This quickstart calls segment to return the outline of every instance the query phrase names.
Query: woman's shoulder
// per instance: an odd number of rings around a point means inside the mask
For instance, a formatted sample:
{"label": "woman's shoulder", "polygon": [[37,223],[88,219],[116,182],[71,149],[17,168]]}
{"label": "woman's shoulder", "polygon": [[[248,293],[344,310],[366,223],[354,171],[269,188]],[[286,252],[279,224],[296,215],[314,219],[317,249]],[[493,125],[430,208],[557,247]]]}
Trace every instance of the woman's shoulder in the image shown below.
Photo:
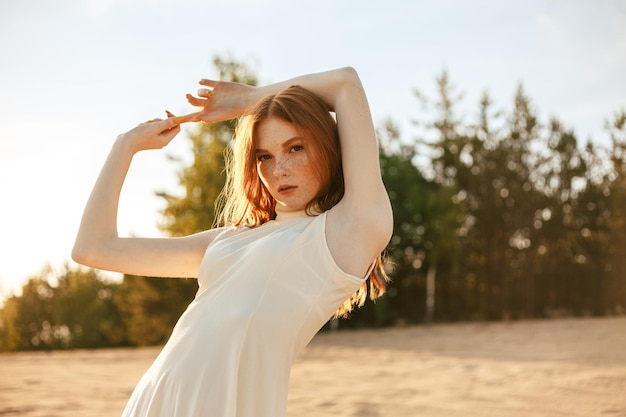
{"label": "woman's shoulder", "polygon": [[362,276],[368,269],[373,261],[386,247],[391,236],[392,221],[388,219],[384,211],[378,214],[374,211],[362,213],[356,212],[340,202],[326,213],[325,232],[329,249],[335,260],[342,270],[357,276]]}

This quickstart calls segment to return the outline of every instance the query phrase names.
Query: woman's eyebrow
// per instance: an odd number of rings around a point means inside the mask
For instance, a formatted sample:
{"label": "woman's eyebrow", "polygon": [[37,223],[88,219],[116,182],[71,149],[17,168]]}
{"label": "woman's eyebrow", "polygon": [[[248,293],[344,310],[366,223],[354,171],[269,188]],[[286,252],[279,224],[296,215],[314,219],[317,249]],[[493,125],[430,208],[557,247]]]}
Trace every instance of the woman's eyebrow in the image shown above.
{"label": "woman's eyebrow", "polygon": [[[290,147],[293,143],[302,140],[304,140],[304,138],[300,136],[296,136],[287,140],[281,144],[281,147],[286,148]],[[255,150],[255,154],[262,153],[267,153],[270,152],[266,150],[261,148],[256,148]]]}
{"label": "woman's eyebrow", "polygon": [[287,140],[288,141],[283,142],[282,147],[285,148],[289,147],[293,144],[292,143],[303,140],[303,137],[299,136],[296,136],[292,138]]}

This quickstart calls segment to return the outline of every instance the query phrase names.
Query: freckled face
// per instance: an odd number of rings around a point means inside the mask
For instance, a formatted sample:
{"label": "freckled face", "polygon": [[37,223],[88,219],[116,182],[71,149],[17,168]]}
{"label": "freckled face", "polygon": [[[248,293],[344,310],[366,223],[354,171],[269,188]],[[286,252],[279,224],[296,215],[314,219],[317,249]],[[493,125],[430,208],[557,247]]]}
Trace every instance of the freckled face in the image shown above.
{"label": "freckled face", "polygon": [[270,117],[261,123],[257,129],[256,157],[257,161],[257,172],[262,182],[272,196],[276,201],[276,213],[305,210],[306,206],[317,194],[321,188],[321,183],[312,164],[312,150],[309,146],[307,139],[301,137],[294,125],[276,117]]}

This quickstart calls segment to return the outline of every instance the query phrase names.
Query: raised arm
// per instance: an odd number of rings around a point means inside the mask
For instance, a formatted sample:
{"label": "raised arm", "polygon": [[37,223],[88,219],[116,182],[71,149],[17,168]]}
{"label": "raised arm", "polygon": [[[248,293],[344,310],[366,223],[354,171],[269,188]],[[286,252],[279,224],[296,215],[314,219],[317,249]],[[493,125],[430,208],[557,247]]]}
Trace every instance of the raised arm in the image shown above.
{"label": "raised arm", "polygon": [[210,231],[183,238],[120,238],[117,229],[117,216],[120,193],[133,157],[139,151],[149,149],[159,149],[168,144],[179,132],[181,119],[171,117],[165,120],[157,120],[144,123],[129,131],[118,136],[102,169],[86,205],[72,253],[72,258],[78,263],[95,268],[137,275],[160,277],[196,277],[205,248],[216,232]]}
{"label": "raised arm", "polygon": [[386,246],[391,236],[393,225],[393,219],[390,202],[381,177],[377,142],[368,102],[361,82],[355,70],[350,67],[302,78],[296,82],[313,92],[325,101],[336,112],[341,147],[345,189],[344,198],[328,214],[326,233],[330,250],[339,266],[345,271],[363,277],[368,267]]}
{"label": "raised arm", "polygon": [[254,88],[208,80],[200,81],[205,88],[198,91],[199,97],[188,96],[190,103],[204,108],[199,112],[186,116],[191,119],[211,122],[237,116],[265,96],[276,93],[291,85],[299,85],[320,97],[336,114],[341,146],[345,188],[344,199],[328,213],[327,238],[332,254],[344,271],[363,276],[372,261],[386,246],[391,235],[393,221],[390,203],[382,179],[379,165],[377,141],[368,103],[363,87],[356,71],[350,67],[301,76],[266,86]]}

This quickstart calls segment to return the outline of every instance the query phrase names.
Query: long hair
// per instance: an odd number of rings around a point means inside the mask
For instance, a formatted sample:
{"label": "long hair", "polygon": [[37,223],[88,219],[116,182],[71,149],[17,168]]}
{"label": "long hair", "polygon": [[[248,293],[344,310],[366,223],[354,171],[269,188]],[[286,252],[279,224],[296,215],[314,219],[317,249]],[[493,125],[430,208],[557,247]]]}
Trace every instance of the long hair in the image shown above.
{"label": "long hair", "polygon": [[[261,123],[271,117],[275,117],[294,125],[300,135],[308,139],[308,146],[311,151],[313,167],[322,185],[319,192],[308,204],[306,208],[307,214],[327,211],[336,205],[344,196],[344,185],[339,136],[336,122],[325,103],[314,94],[299,86],[291,86],[274,95],[270,95],[261,100],[248,114],[239,119],[234,138],[226,152],[226,184],[217,201],[218,216],[217,220],[219,225],[256,227],[276,218],[276,202],[263,184],[257,172],[255,151],[258,139],[258,129]],[[356,306],[362,306],[369,295],[373,301],[384,293],[385,284],[389,279],[383,270],[381,256],[379,255],[369,276],[369,284],[365,280],[359,290],[341,305],[336,312],[336,317],[344,317]]]}

